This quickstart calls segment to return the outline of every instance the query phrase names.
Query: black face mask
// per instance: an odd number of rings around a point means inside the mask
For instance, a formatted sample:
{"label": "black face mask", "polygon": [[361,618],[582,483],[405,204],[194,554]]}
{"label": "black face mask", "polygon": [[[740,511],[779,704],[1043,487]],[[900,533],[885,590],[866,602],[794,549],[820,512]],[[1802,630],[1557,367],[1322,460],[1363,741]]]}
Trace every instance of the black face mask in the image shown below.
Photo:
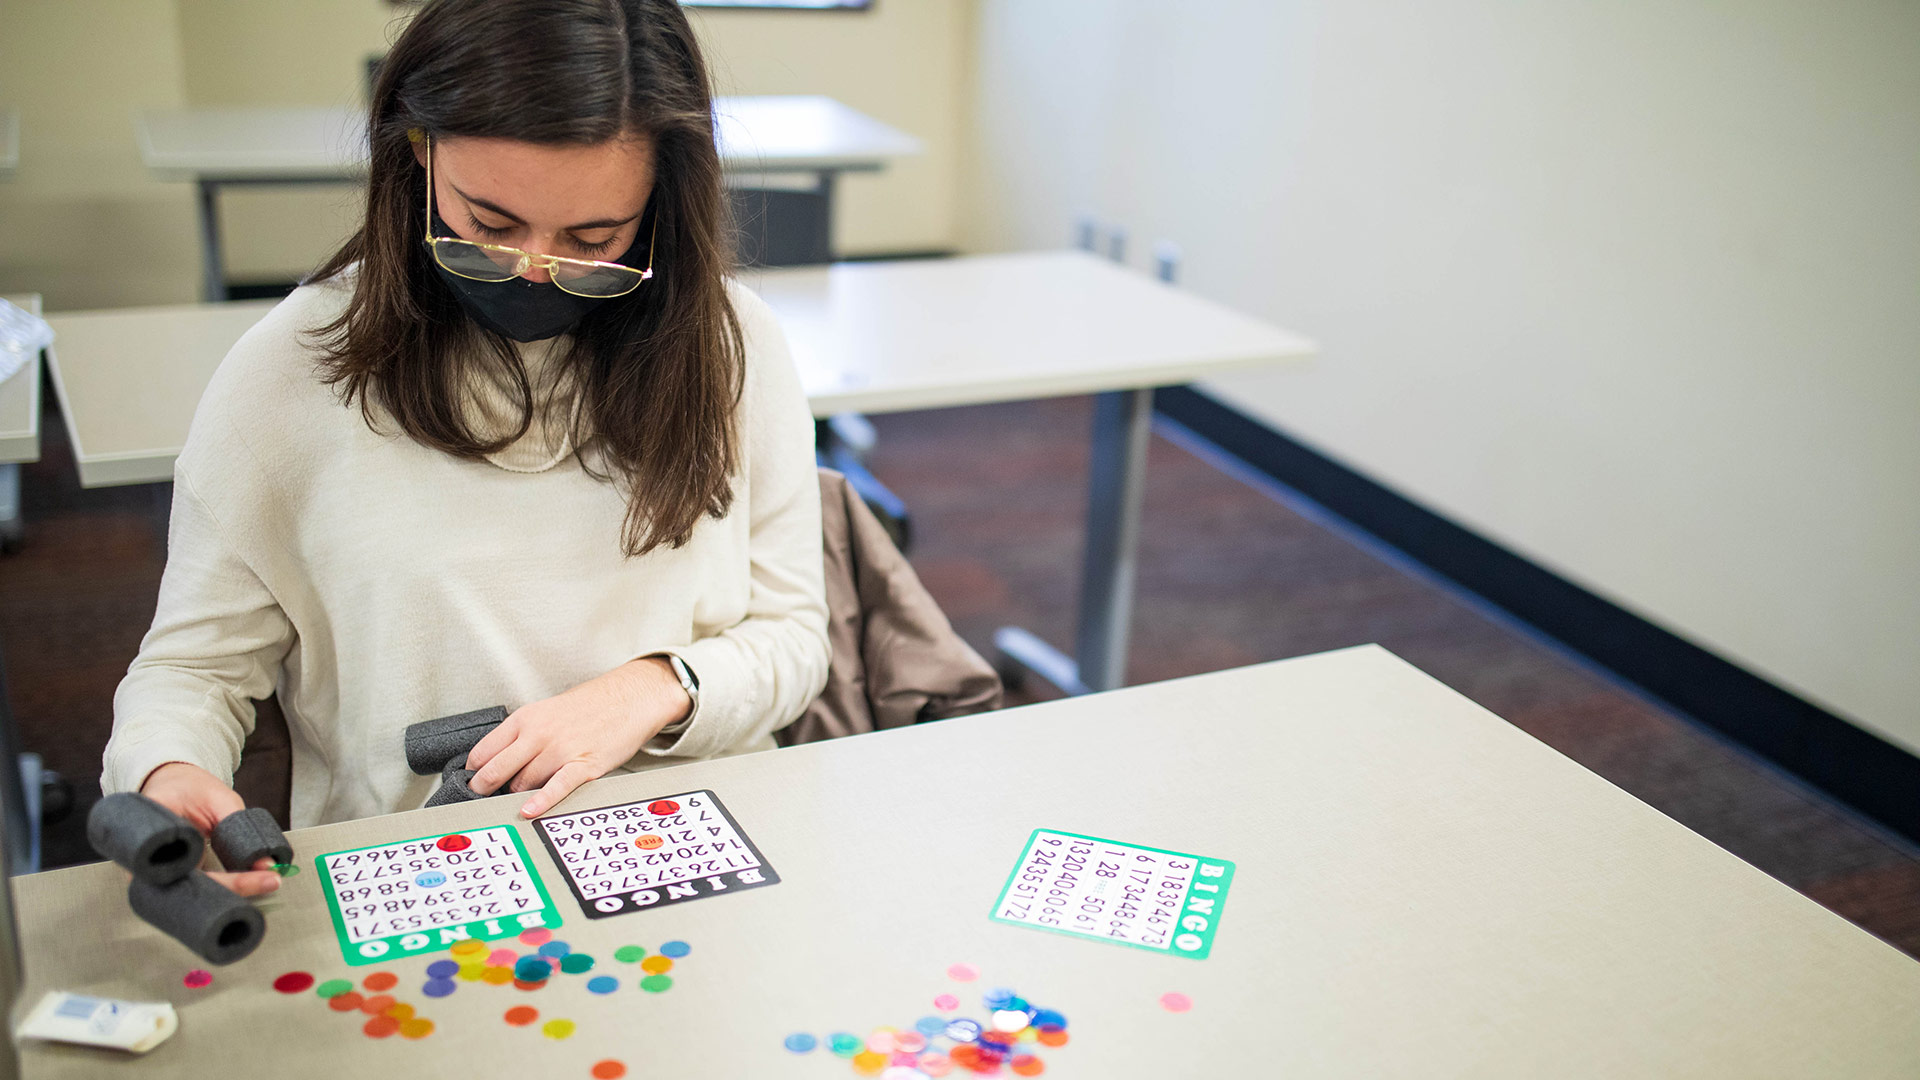
{"label": "black face mask", "polygon": [[[550,282],[532,282],[521,276],[505,282],[480,282],[453,274],[429,255],[437,274],[449,285],[470,317],[482,327],[522,343],[547,339],[572,330],[594,307],[623,297],[584,297],[569,293]],[[436,213],[431,217],[436,236],[457,236]],[[625,265],[641,244],[641,233],[637,232],[634,243],[621,256],[608,260]]]}

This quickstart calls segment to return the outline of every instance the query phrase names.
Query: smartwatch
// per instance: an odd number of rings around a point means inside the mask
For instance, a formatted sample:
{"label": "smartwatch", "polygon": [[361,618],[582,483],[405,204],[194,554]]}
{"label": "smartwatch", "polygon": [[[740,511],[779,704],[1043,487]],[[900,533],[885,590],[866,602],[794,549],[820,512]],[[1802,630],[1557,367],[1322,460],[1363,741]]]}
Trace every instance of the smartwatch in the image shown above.
{"label": "smartwatch", "polygon": [[664,655],[684,692],[688,695],[691,703],[687,716],[668,725],[659,732],[660,735],[675,735],[685,730],[697,714],[700,700],[699,685],[698,679],[690,667],[677,655],[669,653]]}

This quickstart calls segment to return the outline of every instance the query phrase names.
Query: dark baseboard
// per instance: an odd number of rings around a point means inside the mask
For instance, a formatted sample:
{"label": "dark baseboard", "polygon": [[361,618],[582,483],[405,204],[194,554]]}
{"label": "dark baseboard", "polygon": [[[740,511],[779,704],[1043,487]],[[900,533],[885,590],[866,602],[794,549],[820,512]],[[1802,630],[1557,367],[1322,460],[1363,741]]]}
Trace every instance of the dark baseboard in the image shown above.
{"label": "dark baseboard", "polygon": [[1679,712],[1719,732],[1907,839],[1920,843],[1920,758],[1763,678],[1552,573],[1381,484],[1188,386],[1158,390],[1155,410],[1234,457],[1586,657]]}

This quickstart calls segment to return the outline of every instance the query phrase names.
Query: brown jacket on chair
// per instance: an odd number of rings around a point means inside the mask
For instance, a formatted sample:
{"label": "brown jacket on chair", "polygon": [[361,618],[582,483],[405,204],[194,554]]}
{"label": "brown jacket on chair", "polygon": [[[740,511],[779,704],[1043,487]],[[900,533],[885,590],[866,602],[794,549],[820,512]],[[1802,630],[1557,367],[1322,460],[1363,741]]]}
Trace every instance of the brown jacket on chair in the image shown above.
{"label": "brown jacket on chair", "polygon": [[831,662],[826,689],[796,722],[775,734],[784,746],[999,708],[1003,688],[991,666],[960,638],[866,504],[839,473],[822,468],[820,478]]}
{"label": "brown jacket on chair", "polygon": [[[798,720],[775,735],[784,746],[999,708],[1002,688],[992,667],[960,638],[867,506],[838,472],[820,469],[831,666],[824,691]],[[266,807],[287,828],[290,787],[290,735],[276,697],[256,703],[256,728],[245,744],[234,786],[249,805]]]}

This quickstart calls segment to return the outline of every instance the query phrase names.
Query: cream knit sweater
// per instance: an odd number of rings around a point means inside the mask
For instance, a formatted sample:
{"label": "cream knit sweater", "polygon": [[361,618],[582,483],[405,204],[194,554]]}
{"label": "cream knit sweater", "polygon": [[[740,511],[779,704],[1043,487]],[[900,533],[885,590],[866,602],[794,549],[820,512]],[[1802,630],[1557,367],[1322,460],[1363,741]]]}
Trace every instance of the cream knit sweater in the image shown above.
{"label": "cream knit sweater", "polygon": [[[560,439],[564,423],[540,425],[489,462],[464,461],[420,445],[394,430],[376,431],[315,376],[316,352],[301,333],[340,312],[348,287],[339,280],[301,287],[242,338],[222,363],[199,406],[176,470],[168,556],[154,622],[115,698],[115,728],[104,758],[103,789],[134,790],[162,763],[186,761],[230,780],[253,717],[251,702],[277,689],[293,736],[292,824],[298,827],[419,807],[439,780],[410,773],[402,749],[403,728],[420,720],[497,704],[511,708],[551,696],[647,653],[677,653],[700,678],[701,704],[686,730],[648,745],[628,769],[772,747],[771,732],[797,717],[823,688],[828,665],[819,504],[809,411],[777,321],[760,298],[736,284],[729,292],[746,334],[746,381],[740,410],[741,456],[730,514],[702,520],[687,545],[628,559],[620,549],[626,505],[619,487],[588,477]],[[546,347],[521,351],[538,374]]]}

